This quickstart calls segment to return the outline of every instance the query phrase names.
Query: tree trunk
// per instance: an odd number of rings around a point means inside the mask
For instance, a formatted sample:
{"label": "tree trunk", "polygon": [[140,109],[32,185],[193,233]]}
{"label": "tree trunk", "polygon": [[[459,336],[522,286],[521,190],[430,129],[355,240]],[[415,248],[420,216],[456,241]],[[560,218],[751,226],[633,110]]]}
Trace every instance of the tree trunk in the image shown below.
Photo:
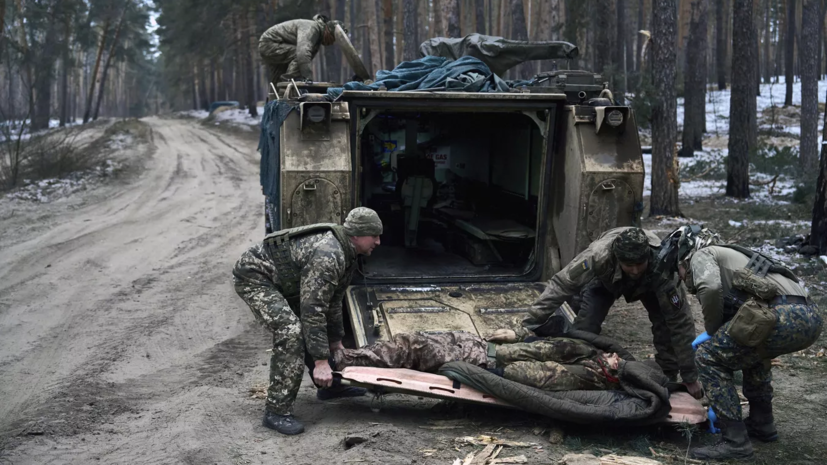
{"label": "tree trunk", "polygon": [[[816,195],[813,210],[813,218],[811,227],[810,244],[817,247],[820,255],[827,255],[827,144],[822,144],[820,151],[820,162],[816,190]],[[825,112],[825,118],[823,122],[822,136],[822,140],[827,141],[827,112]]]}
{"label": "tree trunk", "polygon": [[65,127],[68,117],[68,93],[69,89],[68,82],[69,82],[70,54],[71,48],[69,42],[71,35],[71,22],[72,16],[66,13],[64,28],[64,39],[61,45],[62,49],[62,58],[61,62],[62,67],[59,96],[60,100],[59,118],[60,122],[60,127]]}
{"label": "tree trunk", "polygon": [[254,24],[254,20],[251,21],[251,17],[254,13],[253,8],[242,13],[243,20],[245,25],[243,34],[242,47],[243,55],[245,63],[246,91],[246,100],[250,117],[258,117],[257,104],[254,80],[254,76],[255,72],[252,55],[254,36],[251,32],[251,24]]}
{"label": "tree trunk", "polygon": [[819,112],[817,103],[818,85],[818,71],[817,57],[820,39],[820,25],[819,0],[803,0],[803,9],[801,29],[800,58],[801,80],[801,128],[800,165],[802,173],[812,173],[817,168],[818,158],[818,129],[817,125]]}
{"label": "tree trunk", "polygon": [[716,19],[716,66],[718,85],[719,90],[725,90],[727,87],[727,59],[728,39],[727,35],[729,15],[729,4],[730,0],[717,0]]}
{"label": "tree trunk", "polygon": [[125,2],[109,49],[107,59],[102,71],[101,81],[99,88],[99,93],[92,120],[97,120],[101,104],[104,94],[106,81],[109,69],[114,58],[116,49],[124,22],[129,2]]}
{"label": "tree trunk", "polygon": [[[612,45],[613,17],[612,0],[597,0],[596,5],[596,10],[601,13],[593,15],[595,43],[594,44],[594,71],[598,73],[606,73],[611,70],[605,69],[612,65],[612,57],[614,49]],[[612,70],[613,75],[616,70]]]}
{"label": "tree trunk", "polygon": [[[641,65],[641,57],[643,44],[645,39],[641,34],[636,34],[636,52],[635,71],[640,72],[642,68]],[[644,0],[639,0],[638,5],[638,23],[637,30],[641,31],[645,30],[644,13],[645,9]]]}
{"label": "tree trunk", "polygon": [[[326,65],[326,76],[322,76],[322,80],[337,83],[342,82],[341,70],[342,64],[342,56],[337,46],[323,46],[323,55]],[[336,11],[334,15],[331,5],[332,0],[325,0],[322,2],[322,13],[331,18],[339,20],[344,20],[344,0],[338,0],[336,3]]]}
{"label": "tree trunk", "polygon": [[413,39],[416,35],[416,22],[415,24],[416,14],[414,0],[404,0],[403,7],[403,24],[405,41],[404,39],[403,61],[408,61],[415,60],[418,55],[418,43]]}
{"label": "tree trunk", "polygon": [[485,0],[475,0],[474,8],[475,12],[475,32],[482,34],[487,34],[486,24],[485,19]]}
{"label": "tree trunk", "polygon": [[385,64],[384,69],[391,70],[395,68],[394,49],[394,34],[393,11],[393,2],[390,0],[383,0],[383,8],[384,38],[385,48],[384,46]]}
{"label": "tree trunk", "polygon": [[616,0],[616,32],[615,55],[613,60],[616,66],[616,72],[614,82],[615,97],[617,101],[622,103],[625,99],[624,95],[626,91],[626,63],[625,59],[626,45],[626,33],[625,29],[626,15],[626,9],[625,0]]}
{"label": "tree trunk", "polygon": [[771,10],[770,6],[771,0],[764,0],[764,17],[763,54],[764,58],[763,79],[764,83],[769,83],[771,78],[771,63],[770,46],[771,38],[770,27],[771,23],[770,18],[771,14]]}
{"label": "tree trunk", "polygon": [[751,124],[756,115],[756,99],[754,88],[755,59],[753,9],[753,0],[734,0],[732,74],[740,77],[732,81],[730,112],[730,124],[729,155],[727,159],[727,177],[726,196],[745,198],[749,198],[749,156],[756,143],[752,138]]}
{"label": "tree trunk", "polygon": [[652,72],[654,93],[658,98],[652,108],[652,186],[650,215],[681,216],[678,200],[679,179],[677,175],[677,161],[675,157],[675,150],[677,139],[676,53],[676,37],[677,24],[675,0],[652,0]]}
{"label": "tree trunk", "polygon": [[50,117],[54,65],[56,60],[58,43],[57,36],[57,25],[52,24],[55,18],[53,10],[49,12],[51,21],[48,24],[42,48],[34,57],[35,69],[33,86],[35,91],[35,110],[31,117],[31,129],[35,130],[48,129]]}
{"label": "tree trunk", "polygon": [[[515,40],[526,41],[528,40],[526,21],[522,0],[510,0],[512,23],[512,34],[511,38]],[[527,79],[531,77],[531,62],[527,62],[521,64],[516,67],[516,79]]]}
{"label": "tree trunk", "polygon": [[94,67],[90,77],[90,87],[87,96],[87,100],[83,120],[84,124],[88,122],[91,117],[93,98],[94,100],[95,89],[98,78],[98,74],[103,53],[106,44],[106,40],[110,25],[109,19],[104,21]]}
{"label": "tree trunk", "polygon": [[707,41],[708,31],[707,22],[708,0],[692,0],[688,44],[691,44],[686,49],[686,68],[684,74],[684,91],[685,95],[684,114],[684,124],[682,136],[682,147],[679,153],[680,156],[690,157],[694,155],[694,150],[702,150],[702,142],[705,118],[705,88],[707,68]]}
{"label": "tree trunk", "polygon": [[456,38],[461,37],[460,21],[459,0],[439,0],[442,8],[442,15],[443,25],[445,28],[446,37]]}
{"label": "tree trunk", "polygon": [[786,30],[785,47],[785,73],[786,89],[784,106],[788,106],[792,105],[793,92],[794,72],[795,45],[796,37],[796,15],[795,0],[786,0],[787,4],[785,19]]}
{"label": "tree trunk", "polygon": [[376,8],[376,2],[373,0],[367,0],[365,3],[366,6],[365,13],[368,17],[368,37],[367,41],[369,45],[370,53],[370,59],[372,70],[371,74],[375,75],[375,73],[382,69],[382,59],[380,47],[380,41],[378,23],[378,18]]}

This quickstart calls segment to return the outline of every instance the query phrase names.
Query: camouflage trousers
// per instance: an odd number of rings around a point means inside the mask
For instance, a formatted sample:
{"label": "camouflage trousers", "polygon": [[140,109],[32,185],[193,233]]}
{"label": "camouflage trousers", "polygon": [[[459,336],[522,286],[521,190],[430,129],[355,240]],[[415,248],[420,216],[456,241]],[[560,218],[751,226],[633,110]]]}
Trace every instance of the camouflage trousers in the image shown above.
{"label": "camouflage trousers", "polygon": [[776,326],[765,343],[760,348],[741,346],[732,339],[728,331],[732,321],[726,323],[707,341],[698,348],[695,359],[699,370],[699,377],[712,407],[718,416],[730,420],[740,420],[742,414],[740,402],[733,379],[733,373],[740,370],[743,374],[743,394],[751,403],[760,402],[771,402],[773,390],[771,383],[772,379],[770,360],[775,357],[805,349],[817,341],[822,329],[822,319],[815,305],[796,305],[789,304],[773,307],[777,314]]}
{"label": "camouflage trousers", "polygon": [[612,384],[605,375],[598,360],[599,352],[587,343],[573,339],[561,338],[495,346],[495,353],[489,358],[488,343],[480,337],[464,332],[447,332],[439,334],[401,334],[394,336],[392,341],[381,341],[359,349],[347,349],[333,354],[337,371],[352,366],[366,366],[384,368],[405,368],[421,371],[434,372],[443,364],[453,361],[461,361],[488,368],[501,367],[504,378],[523,384],[550,391],[610,389]]}
{"label": "camouflage trousers", "polygon": [[496,355],[497,365],[504,367],[503,375],[506,379],[547,391],[584,390],[604,390],[617,388],[617,382],[609,379],[606,375],[616,376],[616,372],[602,366],[600,360],[600,352],[592,345],[580,340],[565,338],[550,338],[527,343],[508,344],[497,346]]}
{"label": "camouflage trousers", "polygon": [[273,333],[273,345],[270,366],[269,383],[266,402],[266,409],[274,413],[284,415],[292,414],[293,405],[297,396],[307,362],[304,339],[300,319],[294,312],[288,302],[265,275],[249,276],[257,273],[247,268],[243,276],[237,267],[234,273],[234,286],[237,293],[251,309],[257,320],[269,328]]}
{"label": "camouflage trousers", "polygon": [[335,352],[333,356],[337,370],[352,366],[362,366],[382,368],[405,368],[419,371],[434,372],[443,364],[453,361],[462,361],[485,367],[489,362],[487,354],[488,342],[477,336],[467,332],[455,331],[434,334],[422,333],[406,333],[394,335],[392,341],[382,341],[357,349],[348,349]]}
{"label": "camouflage trousers", "polygon": [[[651,325],[651,330],[653,337],[653,344],[656,350],[655,361],[669,378],[676,378],[680,370],[676,353],[672,344],[671,332],[662,314],[657,296],[653,293],[643,294],[640,300],[647,312]],[[602,325],[610,309],[618,297],[608,290],[599,280],[595,279],[588,284],[581,294],[581,307],[574,324],[574,328],[600,335]],[[681,300],[685,302],[686,298],[683,288],[679,288]]]}
{"label": "camouflage trousers", "polygon": [[259,41],[259,52],[263,63],[267,66],[270,82],[276,83],[280,80],[293,79],[302,79],[309,78],[312,76],[303,76],[299,67],[295,61],[296,53],[296,45],[279,43],[271,41]]}

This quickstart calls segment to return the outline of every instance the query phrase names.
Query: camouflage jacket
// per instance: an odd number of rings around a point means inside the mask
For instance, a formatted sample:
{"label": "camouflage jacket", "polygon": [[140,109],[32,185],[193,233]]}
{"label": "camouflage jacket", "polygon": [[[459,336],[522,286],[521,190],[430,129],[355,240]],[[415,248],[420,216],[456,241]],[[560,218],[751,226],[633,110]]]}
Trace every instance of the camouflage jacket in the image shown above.
{"label": "camouflage jacket", "polygon": [[[297,302],[293,299],[287,300],[291,308],[300,318],[307,351],[316,361],[330,358],[329,343],[342,340],[344,333],[342,307],[345,291],[351,280],[355,267],[355,250],[349,255],[353,258],[348,262],[343,247],[353,247],[351,243],[341,244],[330,230],[326,232],[310,234],[290,240],[290,258],[300,271],[299,297]],[[259,243],[250,249],[246,255],[244,267],[254,269],[269,277],[278,292],[282,292],[282,284],[277,272],[277,267],[263,243]]]}
{"label": "camouflage jacket", "polygon": [[[580,293],[585,286],[594,279],[598,279],[610,291],[617,295],[624,295],[627,301],[635,301],[644,293],[675,285],[675,275],[672,274],[665,279],[652,273],[650,268],[641,280],[633,282],[625,279],[619,264],[615,259],[611,247],[615,238],[629,227],[623,227],[608,230],[577,256],[565,267],[551,278],[542,294],[529,311],[530,316],[524,320],[523,325],[532,330],[546,321],[563,302]],[[653,256],[661,241],[654,233],[645,230],[652,250]]]}
{"label": "camouflage jacket", "polygon": [[[745,267],[749,260],[744,254],[728,247],[710,246],[695,252],[691,258],[685,281],[687,289],[691,294],[696,294],[702,307],[705,331],[712,336],[724,323],[724,297],[732,290],[734,276],[736,271]],[[765,278],[777,288],[781,294],[788,295],[807,296],[807,291],[798,283],[776,273],[768,273]]]}
{"label": "camouflage jacket", "polygon": [[[661,275],[654,272],[651,265],[662,241],[653,232],[645,230],[651,249],[650,267],[641,279],[634,281],[626,279],[612,252],[612,243],[617,236],[629,227],[619,227],[605,232],[548,281],[545,290],[529,311],[529,315],[522,323],[524,328],[532,331],[544,323],[564,301],[580,293],[585,286],[595,278],[617,297],[623,295],[628,303],[638,300],[644,294],[653,292],[657,297],[662,315],[671,333],[672,345],[675,351],[684,381],[689,382],[695,381],[697,376],[691,344],[695,337],[695,328],[686,299],[681,299],[678,290],[680,283],[676,273]],[[528,333],[523,330],[519,336],[524,338]]]}
{"label": "camouflage jacket", "polygon": [[280,55],[289,56],[295,51],[295,61],[299,68],[301,75],[308,78],[312,76],[311,62],[319,50],[324,31],[325,25],[319,21],[303,19],[297,19],[280,23],[271,27],[262,34],[259,42],[270,42],[276,44],[281,50]]}

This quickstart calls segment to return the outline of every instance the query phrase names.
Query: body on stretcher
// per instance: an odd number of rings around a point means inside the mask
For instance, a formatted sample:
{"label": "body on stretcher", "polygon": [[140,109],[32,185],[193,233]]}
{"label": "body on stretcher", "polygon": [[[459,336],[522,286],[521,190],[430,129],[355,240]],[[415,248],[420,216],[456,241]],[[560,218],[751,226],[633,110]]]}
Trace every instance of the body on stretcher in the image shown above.
{"label": "body on stretcher", "polygon": [[[509,408],[516,408],[508,403],[441,375],[406,369],[362,367],[348,367],[340,372],[334,372],[334,383],[369,388],[382,394],[391,393],[398,393]],[[700,402],[684,391],[670,394],[671,411],[664,421],[668,423],[684,423],[697,424],[707,421],[707,412]]]}

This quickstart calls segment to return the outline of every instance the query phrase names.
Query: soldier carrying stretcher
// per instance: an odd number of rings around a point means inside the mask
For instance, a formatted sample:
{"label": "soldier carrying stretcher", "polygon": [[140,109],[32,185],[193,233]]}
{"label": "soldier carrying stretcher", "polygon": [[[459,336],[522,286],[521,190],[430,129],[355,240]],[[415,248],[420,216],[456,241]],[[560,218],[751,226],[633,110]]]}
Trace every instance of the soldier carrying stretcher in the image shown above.
{"label": "soldier carrying stretcher", "polygon": [[[690,453],[694,458],[704,460],[749,459],[753,454],[750,436],[765,442],[774,441],[778,438],[772,411],[771,358],[802,350],[813,344],[821,334],[823,323],[817,308],[793,272],[780,263],[755,251],[736,245],[723,245],[717,235],[699,226],[682,226],[665,238],[658,260],[658,267],[676,269],[690,293],[696,294],[702,307],[706,334],[698,348],[695,359],[702,384],[712,408],[720,420],[721,440],[712,446],[694,448]],[[743,422],[740,402],[733,379],[734,371],[743,371],[743,393],[749,402],[750,416]]]}
{"label": "soldier carrying stretcher", "polygon": [[495,332],[490,340],[501,342],[520,340],[535,333],[542,335],[542,329],[556,309],[573,296],[582,295],[582,305],[574,324],[575,329],[600,334],[602,324],[615,300],[622,295],[627,302],[641,301],[649,316],[656,351],[655,360],[671,381],[676,381],[679,372],[688,391],[697,399],[702,395],[691,344],[695,336],[694,325],[685,295],[674,270],[664,273],[654,270],[652,264],[660,247],[660,239],[654,233],[639,228],[622,227],[606,231],[550,280],[541,296],[533,305],[520,330],[501,329]]}

